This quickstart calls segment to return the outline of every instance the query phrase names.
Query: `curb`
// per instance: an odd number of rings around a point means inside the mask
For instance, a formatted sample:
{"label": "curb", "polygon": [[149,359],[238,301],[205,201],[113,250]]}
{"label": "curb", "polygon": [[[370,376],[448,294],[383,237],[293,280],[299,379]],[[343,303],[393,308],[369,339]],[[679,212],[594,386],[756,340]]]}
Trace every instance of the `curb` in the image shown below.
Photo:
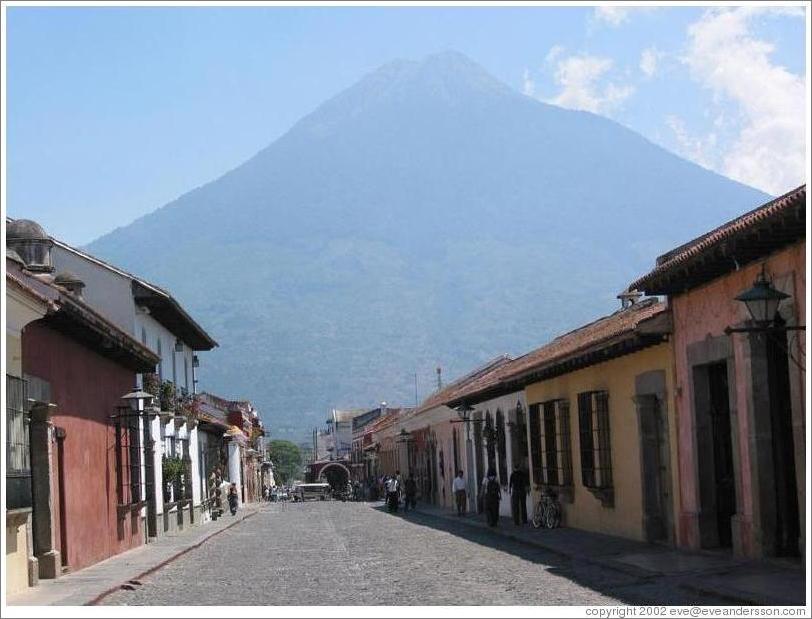
{"label": "curb", "polygon": [[83,606],[92,606],[99,605],[105,598],[114,593],[123,589],[125,584],[135,581],[139,581],[143,578],[161,569],[191,551],[201,546],[206,542],[216,536],[240,524],[249,518],[257,514],[260,511],[257,509],[239,519],[223,528],[208,535],[194,544],[178,552],[152,567],[127,580],[104,591],[89,601],[84,603]]}

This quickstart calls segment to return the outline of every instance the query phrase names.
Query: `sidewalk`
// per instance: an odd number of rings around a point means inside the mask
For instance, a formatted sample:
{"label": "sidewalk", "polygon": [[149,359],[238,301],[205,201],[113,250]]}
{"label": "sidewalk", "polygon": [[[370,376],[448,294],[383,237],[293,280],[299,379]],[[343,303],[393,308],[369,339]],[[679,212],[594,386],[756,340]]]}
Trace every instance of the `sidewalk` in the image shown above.
{"label": "sidewalk", "polygon": [[530,524],[516,527],[510,518],[501,517],[497,529],[489,529],[483,516],[470,513],[461,518],[450,510],[429,505],[417,505],[417,512],[465,526],[487,529],[506,538],[533,545],[566,558],[573,559],[646,578],[671,578],[685,589],[722,598],[735,605],[791,605],[800,606],[805,604],[805,573],[802,565],[776,561],[754,561],[718,552],[689,552],[668,547],[570,528],[536,529]]}
{"label": "sidewalk", "polygon": [[92,605],[111,592],[123,588],[135,588],[140,586],[139,579],[202,544],[210,538],[254,515],[263,507],[262,503],[247,504],[234,517],[227,513],[216,520],[175,533],[159,537],[156,541],[114,556],[81,570],[63,575],[56,579],[40,580],[38,586],[8,597],[7,606]]}

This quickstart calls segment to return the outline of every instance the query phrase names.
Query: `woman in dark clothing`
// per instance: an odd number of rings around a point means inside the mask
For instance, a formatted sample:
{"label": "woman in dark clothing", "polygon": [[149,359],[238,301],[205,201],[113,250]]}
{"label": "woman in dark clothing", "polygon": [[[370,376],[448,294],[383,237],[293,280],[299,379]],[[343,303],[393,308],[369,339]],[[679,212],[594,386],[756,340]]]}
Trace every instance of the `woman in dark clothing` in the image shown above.
{"label": "woman in dark clothing", "polygon": [[501,489],[496,476],[496,471],[492,468],[488,470],[484,485],[484,504],[488,525],[492,527],[496,527],[498,522],[499,514],[499,505],[501,498]]}

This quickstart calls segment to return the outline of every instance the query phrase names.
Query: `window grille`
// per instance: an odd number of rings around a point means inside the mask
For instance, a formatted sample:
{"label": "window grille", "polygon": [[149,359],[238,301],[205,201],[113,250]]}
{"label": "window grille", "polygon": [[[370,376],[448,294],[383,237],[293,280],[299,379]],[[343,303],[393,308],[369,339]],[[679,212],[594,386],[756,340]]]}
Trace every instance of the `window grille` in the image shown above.
{"label": "window grille", "polygon": [[506,450],[506,440],[505,421],[503,412],[497,408],[496,419],[496,432],[498,459],[498,474],[501,485],[508,485],[507,455]]}
{"label": "window grille", "polygon": [[114,425],[115,439],[116,475],[116,491],[119,504],[124,505],[138,503],[141,499],[140,442],[138,417],[124,416],[119,420]]}
{"label": "window grille", "polygon": [[543,484],[555,486],[572,486],[572,469],[570,443],[569,403],[565,400],[551,400],[540,405],[541,416],[540,429],[541,434],[540,441],[541,480]]}
{"label": "window grille", "polygon": [[6,399],[7,417],[6,440],[6,466],[7,476],[23,477],[30,476],[30,418],[27,410],[27,381],[18,377],[6,375]]}
{"label": "window grille", "polygon": [[541,452],[541,439],[540,408],[540,404],[531,404],[528,409],[528,419],[530,435],[530,452],[532,463],[532,480],[534,484],[539,485],[543,484]]}
{"label": "window grille", "polygon": [[613,486],[612,478],[608,400],[608,393],[603,391],[581,393],[578,397],[579,429],[581,462],[582,482],[585,487],[597,489],[607,489]]}

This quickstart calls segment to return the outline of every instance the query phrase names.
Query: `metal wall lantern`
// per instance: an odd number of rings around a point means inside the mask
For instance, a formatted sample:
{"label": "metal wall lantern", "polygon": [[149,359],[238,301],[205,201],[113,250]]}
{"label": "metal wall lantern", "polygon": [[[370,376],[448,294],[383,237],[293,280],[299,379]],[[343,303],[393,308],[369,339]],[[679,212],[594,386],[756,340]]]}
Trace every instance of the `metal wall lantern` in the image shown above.
{"label": "metal wall lantern", "polygon": [[744,303],[753,321],[760,327],[767,327],[773,322],[779,306],[783,300],[791,296],[774,288],[767,278],[763,268],[761,272],[757,277],[752,287],[734,298],[738,301]]}
{"label": "metal wall lantern", "polygon": [[397,442],[401,443],[405,443],[412,442],[413,440],[409,432],[403,428],[399,433],[396,438]]}
{"label": "metal wall lantern", "polygon": [[452,419],[450,423],[469,423],[476,420],[472,420],[470,415],[476,409],[464,403],[454,409],[457,414],[458,419]]}
{"label": "metal wall lantern", "polygon": [[724,330],[726,334],[746,332],[760,332],[770,330],[804,330],[805,326],[801,325],[793,326],[784,325],[778,312],[781,303],[792,296],[776,289],[768,279],[763,266],[752,287],[735,296],[735,300],[744,304],[755,326],[747,327],[728,327]]}

